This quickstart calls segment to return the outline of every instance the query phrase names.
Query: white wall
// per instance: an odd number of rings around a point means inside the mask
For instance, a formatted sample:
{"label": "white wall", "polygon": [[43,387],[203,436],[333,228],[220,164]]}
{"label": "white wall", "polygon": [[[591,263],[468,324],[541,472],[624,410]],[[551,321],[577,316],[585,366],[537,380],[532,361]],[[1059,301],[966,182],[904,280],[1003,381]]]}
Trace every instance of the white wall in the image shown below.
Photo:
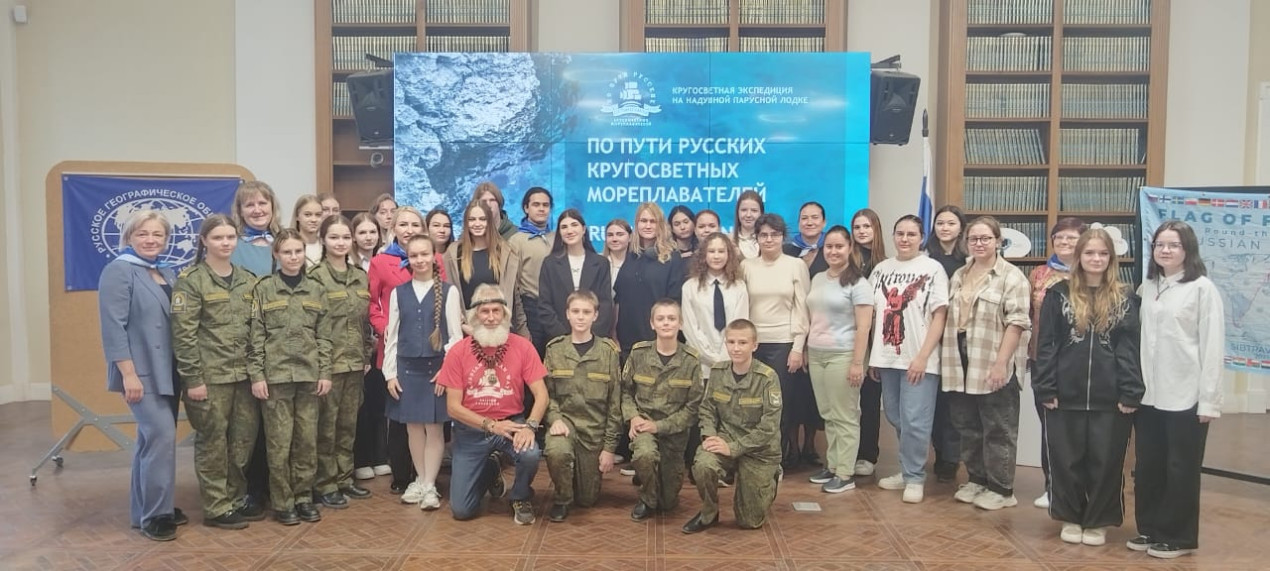
{"label": "white wall", "polygon": [[620,52],[620,36],[621,8],[619,0],[538,0],[535,4],[536,14],[532,23],[536,28],[531,38],[532,51],[545,52]]}

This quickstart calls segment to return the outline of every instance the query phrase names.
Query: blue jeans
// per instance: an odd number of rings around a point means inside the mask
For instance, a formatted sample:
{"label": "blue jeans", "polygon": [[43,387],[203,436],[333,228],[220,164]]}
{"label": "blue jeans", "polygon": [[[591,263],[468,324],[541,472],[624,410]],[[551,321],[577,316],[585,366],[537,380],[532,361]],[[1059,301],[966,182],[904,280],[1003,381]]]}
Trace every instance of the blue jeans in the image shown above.
{"label": "blue jeans", "polygon": [[[450,502],[453,517],[458,520],[471,519],[479,515],[481,500],[495,478],[500,476],[501,466],[498,471],[487,469],[487,458],[495,449],[514,459],[515,469],[514,483],[510,491],[510,500],[529,500],[532,495],[531,484],[536,474],[541,456],[541,450],[535,443],[531,448],[515,453],[512,440],[455,422],[452,435],[452,460],[450,486]],[[514,418],[515,422],[523,422],[522,418]]]}
{"label": "blue jeans", "polygon": [[922,380],[916,385],[908,383],[906,370],[881,368],[878,371],[882,386],[882,403],[888,421],[896,430],[899,443],[899,452],[902,475],[906,483],[923,483],[925,479],[925,464],[928,454],[936,402],[940,381],[939,375],[925,374]]}

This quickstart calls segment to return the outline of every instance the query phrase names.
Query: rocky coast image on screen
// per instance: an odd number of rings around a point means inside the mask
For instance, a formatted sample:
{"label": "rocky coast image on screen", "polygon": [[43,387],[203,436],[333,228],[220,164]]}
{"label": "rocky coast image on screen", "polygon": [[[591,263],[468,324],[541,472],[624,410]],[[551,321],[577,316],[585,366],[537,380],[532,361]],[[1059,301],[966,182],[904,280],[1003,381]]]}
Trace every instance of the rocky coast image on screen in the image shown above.
{"label": "rocky coast image on screen", "polygon": [[441,206],[457,216],[477,183],[490,179],[505,191],[508,215],[519,222],[521,197],[527,188],[543,185],[555,194],[555,212],[578,207],[586,217],[597,242],[608,219],[632,216],[637,204],[646,201],[719,211],[724,228],[731,228],[736,196],[751,188],[764,196],[768,210],[794,220],[799,205],[812,199],[823,203],[832,220],[868,205],[869,54],[865,53],[639,53],[611,54],[497,53],[400,53],[395,56],[395,193],[399,202],[425,209]]}

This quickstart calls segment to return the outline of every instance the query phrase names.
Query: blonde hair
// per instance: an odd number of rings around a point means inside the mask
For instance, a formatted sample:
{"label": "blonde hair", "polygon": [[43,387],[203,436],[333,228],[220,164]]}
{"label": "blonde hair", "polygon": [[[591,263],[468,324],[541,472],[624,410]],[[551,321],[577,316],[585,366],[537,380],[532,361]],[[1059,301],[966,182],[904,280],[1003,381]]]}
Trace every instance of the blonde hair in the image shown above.
{"label": "blonde hair", "polygon": [[[1076,245],[1075,258],[1070,277],[1070,297],[1075,329],[1079,332],[1093,330],[1099,333],[1107,333],[1122,316],[1122,307],[1127,298],[1127,287],[1119,281],[1118,262],[1112,239],[1106,231],[1100,228],[1092,228],[1082,234]],[[1099,239],[1110,252],[1108,265],[1098,286],[1090,288],[1081,262],[1082,254],[1090,242]]]}
{"label": "blonde hair", "polygon": [[[666,263],[673,255],[677,255],[677,248],[664,213],[658,204],[654,202],[643,202],[637,208],[635,218],[637,226],[641,214],[647,213],[652,215],[655,220],[656,228],[654,243],[657,253],[658,262]],[[634,238],[638,254],[642,255],[645,248],[642,243],[642,239],[636,231]]]}
{"label": "blonde hair", "polygon": [[[415,216],[419,221],[423,232],[426,234],[426,227],[423,215],[415,208],[408,206],[399,206],[394,212],[389,231],[391,233],[393,232],[403,214],[409,214]],[[404,250],[405,244],[399,244]],[[396,241],[395,234],[393,235],[393,240]]]}
{"label": "blonde hair", "polygon": [[310,194],[299,196],[293,208],[291,227],[299,231],[299,221],[300,211],[306,206],[310,204],[317,204],[320,210],[321,206],[321,201],[317,196]]}
{"label": "blonde hair", "polygon": [[473,209],[480,209],[486,216],[486,228],[485,235],[489,266],[496,281],[502,281],[502,266],[500,262],[504,250],[507,246],[494,224],[497,219],[488,205],[478,200],[474,200],[465,207],[463,214],[463,230],[458,242],[457,256],[460,272],[464,280],[471,280],[473,268],[473,254],[475,242],[466,219]]}
{"label": "blonde hair", "polygon": [[147,222],[158,220],[164,229],[165,239],[171,236],[171,224],[160,212],[150,209],[143,209],[132,214],[125,223],[120,238],[119,248],[122,250],[128,247],[132,236],[140,226]]}
{"label": "blonde hair", "polygon": [[275,236],[280,232],[281,226],[278,220],[277,202],[276,195],[269,185],[261,181],[246,181],[241,183],[235,193],[232,219],[240,235],[244,233],[247,226],[242,213],[243,204],[249,199],[258,195],[267,200],[270,204],[271,214],[268,231]]}
{"label": "blonde hair", "polygon": [[690,279],[697,279],[699,290],[705,291],[709,277],[709,268],[706,258],[707,251],[712,243],[720,240],[725,246],[728,258],[722,272],[722,280],[725,285],[729,286],[743,279],[743,271],[740,266],[741,255],[737,246],[724,234],[720,232],[714,232],[700,241],[694,256],[692,256],[688,270]]}

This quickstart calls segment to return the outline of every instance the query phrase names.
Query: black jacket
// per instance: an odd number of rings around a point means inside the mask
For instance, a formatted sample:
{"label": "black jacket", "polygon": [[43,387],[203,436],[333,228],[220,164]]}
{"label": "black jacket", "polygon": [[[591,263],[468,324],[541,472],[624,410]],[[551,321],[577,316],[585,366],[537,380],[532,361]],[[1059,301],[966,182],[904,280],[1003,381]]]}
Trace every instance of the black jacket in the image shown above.
{"label": "black jacket", "polygon": [[654,247],[633,258],[628,258],[619,272],[615,285],[616,299],[618,310],[617,337],[623,352],[628,352],[636,342],[656,339],[650,323],[651,310],[654,303],[664,297],[681,301],[686,261],[675,250],[666,262],[659,261]]}
{"label": "black jacket", "polygon": [[[828,264],[824,256],[823,248],[818,249],[814,258],[809,266],[809,277],[814,277],[818,274],[828,269]],[[787,242],[782,247],[783,253],[799,259],[801,251],[803,250],[791,242]]]}
{"label": "black jacket", "polygon": [[[548,340],[570,333],[571,328],[567,320],[567,299],[574,289],[569,261],[566,255],[548,255],[543,261],[539,276],[539,295],[535,308],[535,319]],[[612,286],[609,263],[597,253],[586,252],[578,289],[591,291],[599,300],[598,314],[592,329],[594,336],[609,337],[613,322]]]}
{"label": "black jacket", "polygon": [[1131,294],[1118,310],[1118,318],[1108,333],[1100,334],[1092,331],[1078,332],[1074,329],[1070,298],[1069,282],[1063,281],[1051,287],[1044,300],[1040,312],[1036,366],[1033,389],[1037,403],[1045,403],[1057,398],[1060,410],[1115,411],[1117,403],[1130,407],[1138,407],[1145,392],[1140,365],[1140,340],[1139,299]]}

